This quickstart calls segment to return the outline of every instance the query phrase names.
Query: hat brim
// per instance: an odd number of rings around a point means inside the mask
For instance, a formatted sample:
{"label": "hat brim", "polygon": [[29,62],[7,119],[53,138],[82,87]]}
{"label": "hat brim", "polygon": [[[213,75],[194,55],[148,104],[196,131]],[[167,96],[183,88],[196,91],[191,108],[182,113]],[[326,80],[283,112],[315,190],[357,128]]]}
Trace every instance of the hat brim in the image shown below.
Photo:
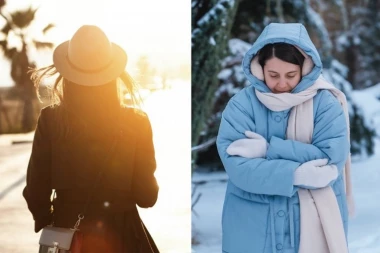
{"label": "hat brim", "polygon": [[66,41],[57,46],[53,54],[53,62],[58,72],[66,79],[77,84],[87,86],[97,86],[102,85],[108,83],[113,80],[120,76],[125,69],[127,62],[127,55],[123,49],[115,43],[111,43],[112,45],[112,59],[110,63],[102,69],[94,71],[86,71],[76,67],[69,63],[67,55],[68,51],[69,41]]}

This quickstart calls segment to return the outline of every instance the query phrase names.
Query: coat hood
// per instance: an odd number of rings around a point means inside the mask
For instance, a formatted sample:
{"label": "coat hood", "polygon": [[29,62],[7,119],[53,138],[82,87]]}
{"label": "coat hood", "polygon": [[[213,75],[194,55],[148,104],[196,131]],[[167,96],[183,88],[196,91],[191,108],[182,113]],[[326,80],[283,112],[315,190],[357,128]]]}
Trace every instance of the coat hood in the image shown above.
{"label": "coat hood", "polygon": [[312,85],[322,72],[322,63],[318,52],[315,46],[312,42],[305,27],[299,23],[272,23],[265,27],[265,28],[253,45],[246,53],[243,59],[242,65],[244,73],[247,78],[254,87],[256,89],[262,92],[271,92],[264,82],[263,71],[258,62],[258,57],[256,57],[259,50],[268,44],[283,42],[296,46],[305,57],[305,60],[302,69],[302,78],[300,82],[290,93],[297,93],[306,89]]}

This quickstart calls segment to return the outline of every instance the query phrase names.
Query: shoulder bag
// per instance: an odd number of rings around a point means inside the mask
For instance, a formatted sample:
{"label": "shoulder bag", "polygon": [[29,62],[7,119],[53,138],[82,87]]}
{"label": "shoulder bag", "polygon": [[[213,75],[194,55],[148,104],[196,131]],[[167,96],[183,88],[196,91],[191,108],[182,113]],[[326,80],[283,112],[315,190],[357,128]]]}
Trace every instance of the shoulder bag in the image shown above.
{"label": "shoulder bag", "polygon": [[[90,192],[84,207],[83,211],[78,215],[78,219],[75,224],[73,228],[68,228],[56,227],[52,224],[45,227],[42,230],[39,242],[39,253],[80,253],[83,239],[83,235],[81,231],[80,233],[79,227],[81,220],[84,219],[84,215],[86,212],[89,204],[91,200],[96,187],[99,182],[104,171],[102,168],[99,173],[96,182],[93,186],[93,188]],[[111,147],[105,158],[105,162],[109,159],[116,145],[118,137],[116,135],[113,142]]]}

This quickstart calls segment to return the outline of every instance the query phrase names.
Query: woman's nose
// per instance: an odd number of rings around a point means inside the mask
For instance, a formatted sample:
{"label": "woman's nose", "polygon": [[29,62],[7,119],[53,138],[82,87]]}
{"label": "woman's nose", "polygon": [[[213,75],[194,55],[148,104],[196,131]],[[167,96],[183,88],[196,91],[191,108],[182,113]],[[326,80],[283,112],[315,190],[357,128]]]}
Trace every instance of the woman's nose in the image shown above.
{"label": "woman's nose", "polygon": [[284,78],[281,78],[279,81],[278,86],[281,87],[286,87],[287,86],[286,81]]}

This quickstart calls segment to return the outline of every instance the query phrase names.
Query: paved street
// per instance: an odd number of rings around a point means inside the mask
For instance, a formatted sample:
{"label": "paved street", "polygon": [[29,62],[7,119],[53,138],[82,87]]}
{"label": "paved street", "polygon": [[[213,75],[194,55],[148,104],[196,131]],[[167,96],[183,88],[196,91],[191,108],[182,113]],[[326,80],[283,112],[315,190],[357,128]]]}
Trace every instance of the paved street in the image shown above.
{"label": "paved street", "polygon": [[[190,91],[190,83],[173,83],[173,89],[165,91],[158,91],[150,95],[145,103],[145,107],[153,126],[154,138],[158,168],[156,174],[160,187],[159,199],[154,208],[140,210],[141,216],[156,242],[161,252],[166,253],[183,253],[192,252],[190,243],[191,237],[190,184]],[[32,134],[25,135],[6,135],[0,136],[0,252],[21,253],[38,252],[38,242],[40,234],[34,233],[33,220],[22,197],[22,190],[25,185],[25,175],[31,149],[31,143],[26,143],[11,145],[11,140],[32,140]]]}

